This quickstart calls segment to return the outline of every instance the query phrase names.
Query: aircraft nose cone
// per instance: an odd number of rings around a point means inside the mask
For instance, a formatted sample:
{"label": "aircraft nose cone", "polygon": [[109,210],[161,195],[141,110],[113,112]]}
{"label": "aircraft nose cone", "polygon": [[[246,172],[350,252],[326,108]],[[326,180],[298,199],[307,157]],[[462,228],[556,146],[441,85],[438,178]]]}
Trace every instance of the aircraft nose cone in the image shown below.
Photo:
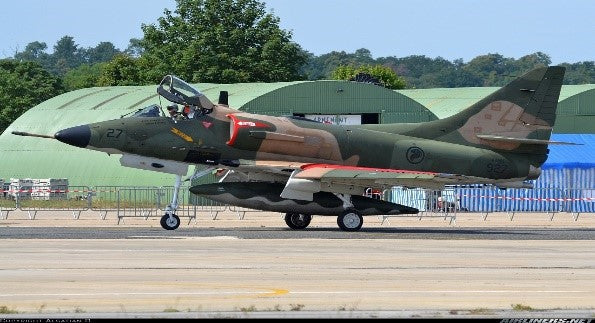
{"label": "aircraft nose cone", "polygon": [[89,125],[83,125],[79,126],[73,127],[58,131],[54,136],[58,140],[64,143],[74,146],[84,148],[88,145],[91,138],[91,131]]}

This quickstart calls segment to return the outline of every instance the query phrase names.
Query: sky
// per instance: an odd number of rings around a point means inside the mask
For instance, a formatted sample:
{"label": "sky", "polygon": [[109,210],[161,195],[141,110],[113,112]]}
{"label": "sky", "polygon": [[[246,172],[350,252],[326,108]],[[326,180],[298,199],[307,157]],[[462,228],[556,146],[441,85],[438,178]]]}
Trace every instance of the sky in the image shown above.
{"label": "sky", "polygon": [[[280,27],[293,33],[292,39],[304,49],[316,55],[324,54],[334,50],[351,53],[360,48],[368,48],[374,57],[421,55],[433,58],[440,57],[450,60],[461,59],[466,62],[479,55],[494,53],[517,59],[525,55],[540,51],[549,55],[553,64],[595,61],[595,0],[408,0],[260,0],[266,4],[267,10],[280,18]],[[93,47],[103,41],[110,41],[119,49],[125,49],[130,39],[143,37],[141,24],[155,24],[165,9],[175,10],[175,0],[105,0],[97,1],[63,0],[20,0],[2,2],[0,16],[0,58],[10,57],[33,41],[45,42],[51,52],[55,43],[65,35],[73,36],[75,43],[82,47]]]}

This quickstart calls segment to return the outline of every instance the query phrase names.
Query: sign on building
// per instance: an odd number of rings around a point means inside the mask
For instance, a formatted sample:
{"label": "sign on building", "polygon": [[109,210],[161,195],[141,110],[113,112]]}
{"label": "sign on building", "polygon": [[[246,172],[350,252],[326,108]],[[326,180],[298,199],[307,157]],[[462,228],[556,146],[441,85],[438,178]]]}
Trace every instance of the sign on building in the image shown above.
{"label": "sign on building", "polygon": [[341,125],[358,125],[362,124],[362,118],[360,114],[354,115],[322,115],[316,114],[310,115],[306,114],[305,117],[310,119],[324,123],[327,123]]}

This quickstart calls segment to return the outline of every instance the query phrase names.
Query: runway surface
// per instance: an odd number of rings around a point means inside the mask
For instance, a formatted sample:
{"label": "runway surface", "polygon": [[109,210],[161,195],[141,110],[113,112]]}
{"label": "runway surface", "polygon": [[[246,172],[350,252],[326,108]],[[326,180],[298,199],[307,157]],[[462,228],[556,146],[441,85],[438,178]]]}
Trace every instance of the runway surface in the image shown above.
{"label": "runway surface", "polygon": [[595,240],[595,229],[585,228],[519,228],[503,227],[499,228],[489,227],[467,228],[445,227],[441,228],[433,227],[403,228],[364,228],[358,232],[344,232],[337,228],[311,228],[304,230],[293,230],[281,227],[259,228],[186,228],[182,227],[174,231],[169,231],[159,228],[119,227],[96,227],[92,228],[74,227],[0,227],[0,239],[147,239],[159,239],[193,237],[220,237],[225,236],[243,239],[408,239],[463,240]]}
{"label": "runway surface", "polygon": [[[382,226],[371,221],[360,232],[348,233],[340,230],[329,220],[302,231],[288,230],[279,218],[201,222],[194,226],[183,226],[175,231],[162,230],[154,220],[119,226],[99,221],[89,228],[77,220],[17,220],[13,218],[0,221],[0,306],[6,309],[0,317],[148,318],[153,317],[177,318],[236,317],[256,318],[329,317],[500,317],[595,318],[595,228],[588,222],[576,223],[569,219],[561,228],[554,222],[516,224],[504,219],[497,228],[485,222],[459,222],[466,227],[445,225],[423,226],[418,220],[415,227]],[[57,226],[64,223],[75,224],[69,227]]]}

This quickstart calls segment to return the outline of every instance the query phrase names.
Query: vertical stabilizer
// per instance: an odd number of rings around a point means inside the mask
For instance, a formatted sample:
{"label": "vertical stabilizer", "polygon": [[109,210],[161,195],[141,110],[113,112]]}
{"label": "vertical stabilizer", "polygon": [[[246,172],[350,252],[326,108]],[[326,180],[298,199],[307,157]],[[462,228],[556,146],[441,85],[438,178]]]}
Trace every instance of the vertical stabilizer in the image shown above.
{"label": "vertical stabilizer", "polygon": [[553,66],[534,69],[514,80],[502,88],[464,110],[450,117],[425,124],[405,134],[447,142],[475,146],[498,151],[504,153],[519,153],[528,157],[530,164],[538,168],[547,158],[547,147],[555,121],[557,104],[565,71],[564,67]]}

